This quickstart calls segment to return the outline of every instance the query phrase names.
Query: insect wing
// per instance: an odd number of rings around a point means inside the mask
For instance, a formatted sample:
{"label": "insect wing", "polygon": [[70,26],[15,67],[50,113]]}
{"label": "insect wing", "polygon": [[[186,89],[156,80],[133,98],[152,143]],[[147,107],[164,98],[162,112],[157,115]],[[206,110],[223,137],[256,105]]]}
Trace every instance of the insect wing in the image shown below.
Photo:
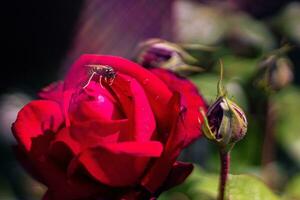
{"label": "insect wing", "polygon": [[89,64],[87,63],[85,63],[81,60],[77,60],[79,61],[75,62],[67,74],[67,76],[65,79],[64,90],[71,90],[81,88],[85,86],[91,80],[95,74],[94,68]]}

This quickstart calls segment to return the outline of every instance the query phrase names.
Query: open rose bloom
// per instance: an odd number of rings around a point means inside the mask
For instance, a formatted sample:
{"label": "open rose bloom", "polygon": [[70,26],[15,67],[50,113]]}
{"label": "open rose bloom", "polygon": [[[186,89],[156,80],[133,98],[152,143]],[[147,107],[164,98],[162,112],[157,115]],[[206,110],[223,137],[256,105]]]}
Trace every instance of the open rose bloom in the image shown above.
{"label": "open rose bloom", "polygon": [[[199,108],[205,108],[205,103],[192,83],[168,71],[161,69],[147,70],[135,63],[119,57],[95,55],[82,55],[73,65],[63,81],[53,84],[41,91],[40,95],[42,99],[33,101],[26,105],[19,113],[17,119],[12,128],[13,132],[19,143],[17,150],[20,161],[27,171],[36,179],[47,186],[48,190],[42,199],[51,200],[79,200],[114,199],[149,199],[157,196],[163,191],[183,182],[193,169],[191,164],[175,161],[182,149],[200,136]],[[91,65],[108,66],[113,69],[115,76],[113,80],[107,81],[105,73],[96,73],[91,77]]]}

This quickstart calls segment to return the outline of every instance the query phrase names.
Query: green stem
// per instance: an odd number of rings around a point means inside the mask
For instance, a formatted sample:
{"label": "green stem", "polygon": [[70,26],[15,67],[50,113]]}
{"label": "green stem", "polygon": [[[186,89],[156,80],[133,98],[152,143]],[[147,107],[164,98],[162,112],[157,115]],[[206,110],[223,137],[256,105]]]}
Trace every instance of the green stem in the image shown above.
{"label": "green stem", "polygon": [[219,189],[219,191],[218,200],[225,200],[225,191],[226,185],[228,178],[229,171],[230,165],[230,152],[228,151],[224,151],[220,150],[220,163],[221,167],[220,172]]}

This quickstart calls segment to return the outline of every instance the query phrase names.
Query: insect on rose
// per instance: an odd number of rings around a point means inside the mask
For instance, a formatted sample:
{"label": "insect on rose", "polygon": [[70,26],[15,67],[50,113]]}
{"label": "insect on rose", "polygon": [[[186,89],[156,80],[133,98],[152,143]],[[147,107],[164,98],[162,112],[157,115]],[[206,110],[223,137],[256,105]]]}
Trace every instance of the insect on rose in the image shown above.
{"label": "insect on rose", "polygon": [[112,85],[114,80],[116,76],[116,72],[115,71],[111,66],[105,65],[98,65],[94,64],[96,65],[85,65],[85,66],[90,68],[89,72],[88,70],[89,78],[85,86],[83,86],[83,90],[84,89],[88,86],[90,82],[93,78],[95,76],[99,76],[99,83],[102,88],[103,88],[102,82],[102,78],[104,78],[104,81],[108,83],[109,87],[110,86]]}

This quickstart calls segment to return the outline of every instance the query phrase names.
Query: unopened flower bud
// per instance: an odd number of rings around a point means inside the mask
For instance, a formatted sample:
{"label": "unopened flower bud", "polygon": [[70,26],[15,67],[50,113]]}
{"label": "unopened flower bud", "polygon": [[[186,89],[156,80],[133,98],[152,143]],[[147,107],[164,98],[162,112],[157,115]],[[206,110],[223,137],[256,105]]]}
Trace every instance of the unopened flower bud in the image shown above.
{"label": "unopened flower bud", "polygon": [[231,100],[226,97],[226,93],[223,88],[221,83],[222,77],[222,72],[221,75],[221,79],[218,85],[218,95],[217,99],[208,109],[205,117],[204,111],[200,111],[204,117],[204,122],[202,128],[204,134],[208,139],[213,141],[219,145],[223,149],[230,149],[233,145],[244,137],[246,133],[248,123],[245,114],[241,108],[235,103]]}
{"label": "unopened flower bud", "polygon": [[176,72],[185,74],[192,72],[199,72],[203,69],[192,64],[197,63],[197,59],[193,57],[181,47],[173,43],[164,40],[158,39],[150,39],[140,44],[139,51],[137,57],[137,62],[143,66],[149,68],[157,67],[158,68],[163,68],[171,70]]}
{"label": "unopened flower bud", "polygon": [[268,91],[276,91],[281,89],[285,87],[291,83],[294,77],[292,70],[292,64],[290,60],[287,57],[274,55],[271,55],[266,58],[260,63],[259,68],[258,75],[256,83],[258,87],[262,88]]}
{"label": "unopened flower bud", "polygon": [[245,136],[247,129],[247,120],[244,113],[242,109],[233,102],[225,97],[219,97],[213,105],[209,107],[206,116],[206,121],[203,127],[203,132],[207,138],[214,141],[218,144],[224,147],[228,145],[233,144],[240,140]]}

